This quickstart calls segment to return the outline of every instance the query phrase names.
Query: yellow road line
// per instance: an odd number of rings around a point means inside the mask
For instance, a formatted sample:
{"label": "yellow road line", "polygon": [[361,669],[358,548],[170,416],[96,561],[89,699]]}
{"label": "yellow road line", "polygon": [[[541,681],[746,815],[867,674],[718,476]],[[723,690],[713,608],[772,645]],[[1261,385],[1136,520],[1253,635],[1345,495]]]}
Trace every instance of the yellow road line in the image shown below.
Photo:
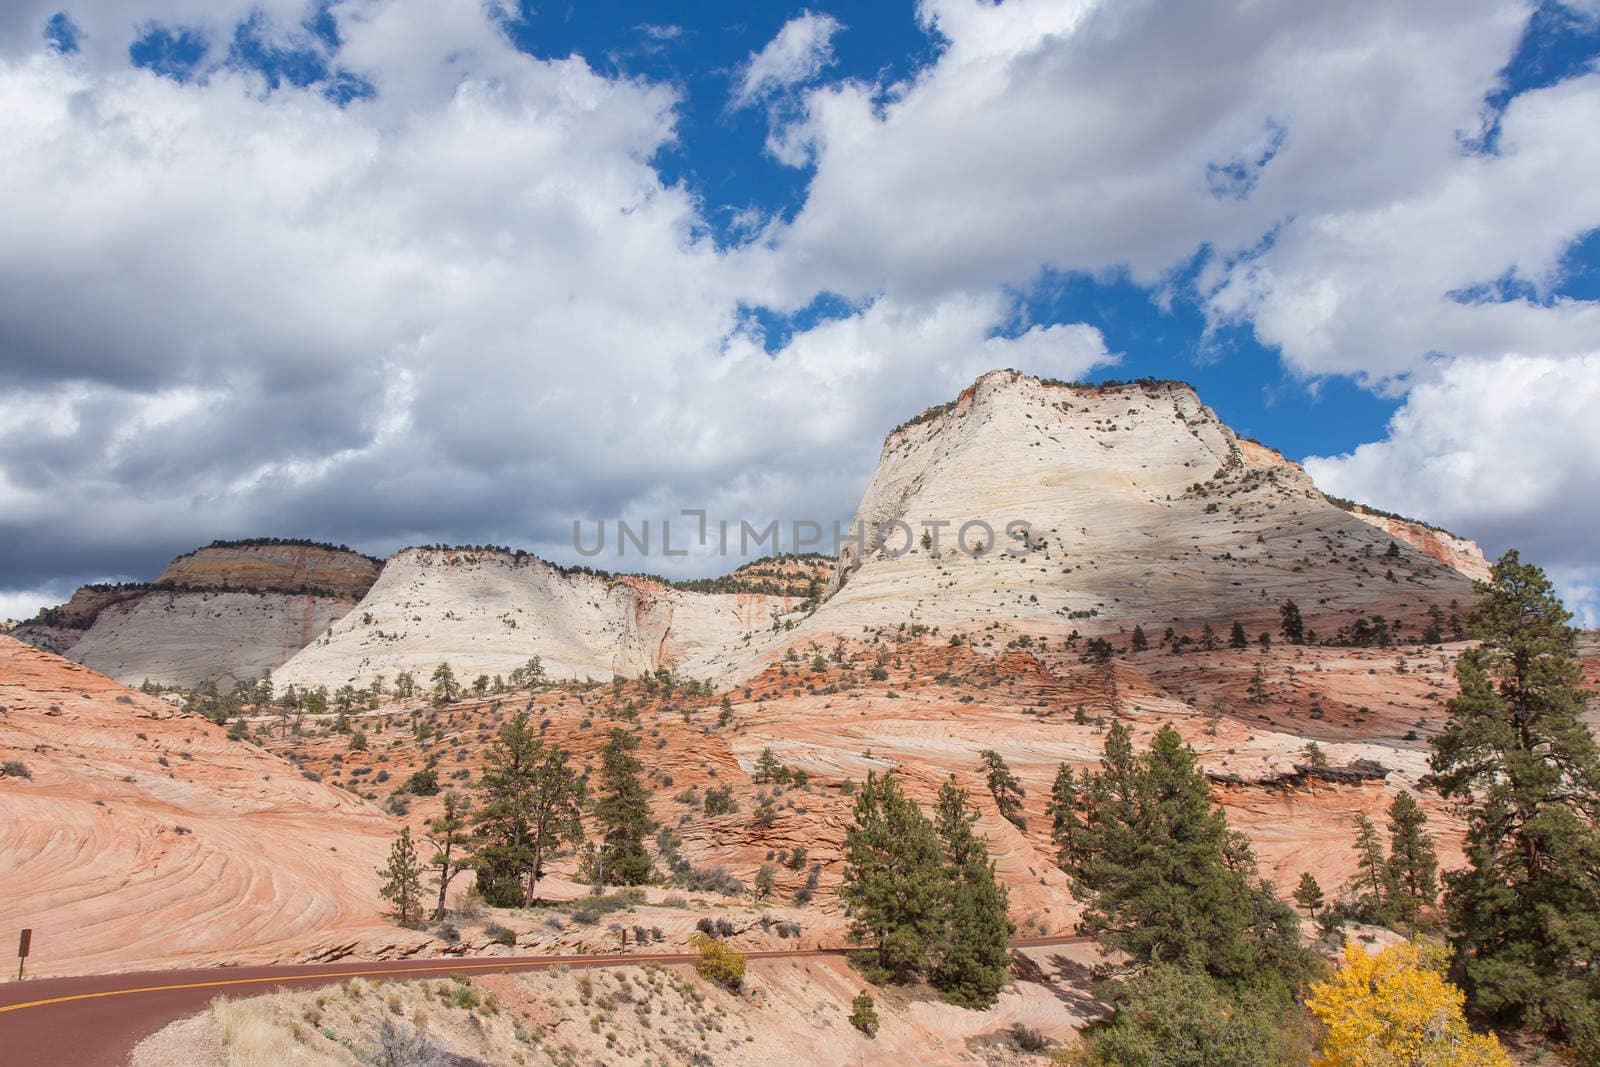
{"label": "yellow road line", "polygon": [[[490,959],[408,967],[334,972],[315,972],[292,975],[219,980],[118,989],[68,995],[0,1006],[0,1014],[24,1009],[61,1003],[153,992],[291,982],[321,979],[384,976],[398,977],[411,975],[487,969],[497,972],[528,969],[551,968],[563,965],[612,966],[637,965],[651,962],[677,964],[693,962],[693,954],[640,954],[636,955],[576,955],[514,963],[503,963]],[[847,951],[838,947],[794,950],[757,950],[746,954],[753,959],[798,958]],[[1026,941],[1013,942],[1012,947],[1042,947]],[[1047,943],[1065,943],[1071,939],[1042,939]]]}
{"label": "yellow road line", "polygon": [[303,974],[173,984],[119,989],[69,995],[1,1006],[0,1013],[52,1004],[125,995],[178,990],[303,981],[308,980],[391,975],[398,976],[480,969],[503,971],[552,967],[574,963],[597,965],[631,965],[664,960],[680,963],[691,961],[692,957],[659,954],[634,956],[575,956],[553,960],[541,960],[518,963],[499,963],[489,960],[438,965],[339,972],[315,972]]}

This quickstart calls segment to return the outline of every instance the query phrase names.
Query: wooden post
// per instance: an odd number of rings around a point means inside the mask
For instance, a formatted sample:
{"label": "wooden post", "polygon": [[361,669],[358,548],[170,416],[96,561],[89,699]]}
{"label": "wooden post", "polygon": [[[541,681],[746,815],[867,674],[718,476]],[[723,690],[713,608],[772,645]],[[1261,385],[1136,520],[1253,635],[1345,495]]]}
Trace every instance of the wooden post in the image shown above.
{"label": "wooden post", "polygon": [[23,980],[24,974],[25,961],[29,954],[31,943],[31,929],[21,929],[18,952],[19,964],[17,981]]}

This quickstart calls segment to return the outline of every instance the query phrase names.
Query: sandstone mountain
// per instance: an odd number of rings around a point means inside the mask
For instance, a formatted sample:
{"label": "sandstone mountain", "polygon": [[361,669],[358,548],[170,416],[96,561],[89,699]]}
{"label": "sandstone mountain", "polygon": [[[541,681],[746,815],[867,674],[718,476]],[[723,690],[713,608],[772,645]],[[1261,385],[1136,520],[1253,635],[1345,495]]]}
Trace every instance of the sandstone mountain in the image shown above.
{"label": "sandstone mountain", "polygon": [[[283,667],[279,679],[302,685],[364,683],[379,674],[427,672],[447,660],[459,676],[503,673],[538,655],[556,678],[602,678],[665,666],[724,683],[750,676],[795,642],[904,623],[959,630],[1003,624],[1039,638],[1125,636],[1136,624],[1158,636],[1168,628],[1197,639],[1242,624],[1250,637],[1277,633],[1281,603],[1296,600],[1310,627],[1326,638],[1366,617],[1420,632],[1431,610],[1467,600],[1486,566],[1476,545],[1417,523],[1367,512],[1322,495],[1302,469],[1264,446],[1240,439],[1183,383],[1149,381],[1094,387],[1060,384],[996,370],[949,402],[891,432],[852,526],[864,536],[846,542],[824,603],[802,618],[800,597],[697,592],[650,581],[555,568],[529,556],[483,551],[410,550],[393,557],[361,605]],[[1028,525],[1027,544],[1006,533],[1017,521]]]}
{"label": "sandstone mountain", "polygon": [[225,688],[237,680],[252,679],[279,666],[353,607],[377,577],[381,561],[339,547],[292,541],[260,540],[216,543],[176,558],[152,584],[85,586],[66,605],[45,611],[12,631],[14,637],[134,685],[142,681],[189,686],[211,682]]}
{"label": "sandstone mountain", "polygon": [[530,555],[494,549],[406,549],[391,558],[361,604],[288,662],[276,673],[277,682],[302,686],[360,684],[408,670],[424,682],[438,663],[447,662],[466,681],[480,674],[506,675],[537,655],[550,677],[571,679],[631,676],[665,665],[694,676],[719,675],[740,662],[759,634],[770,630],[774,615],[795,610],[800,597],[754,593],[699,593],[682,590],[651,579],[556,567]]}
{"label": "sandstone mountain", "polygon": [[[1309,625],[1326,638],[1358,617],[1377,615],[1415,627],[1430,605],[1471,598],[1470,577],[1487,570],[1475,545],[1451,538],[1449,552],[1439,551],[1446,535],[1399,519],[1378,527],[1372,516],[1353,514],[1320,493],[1302,469],[1261,445],[1239,439],[1185,383],[1148,381],[1097,387],[1061,385],[998,370],[982,377],[952,403],[929,411],[891,433],[857,512],[856,525],[871,532],[864,545],[846,542],[835,583],[838,591],[805,627],[838,631],[904,621],[951,627],[985,626],[1001,620],[1041,636],[1075,629],[1085,636],[1172,627],[1183,634],[1242,623],[1250,637],[1278,631],[1280,603],[1295,599]],[[1031,551],[1005,533],[1009,522],[1026,521],[1034,542]],[[967,544],[988,550],[975,558],[955,544],[962,523],[981,521],[969,529]],[[923,522],[949,522],[932,545],[922,542]]]}
{"label": "sandstone mountain", "polygon": [[0,892],[9,925],[34,929],[34,973],[84,973],[97,970],[304,958],[390,944],[405,936],[381,923],[376,870],[396,827],[392,819],[350,792],[313,782],[283,760],[164,700],[127,689],[86,668],[0,635]]}

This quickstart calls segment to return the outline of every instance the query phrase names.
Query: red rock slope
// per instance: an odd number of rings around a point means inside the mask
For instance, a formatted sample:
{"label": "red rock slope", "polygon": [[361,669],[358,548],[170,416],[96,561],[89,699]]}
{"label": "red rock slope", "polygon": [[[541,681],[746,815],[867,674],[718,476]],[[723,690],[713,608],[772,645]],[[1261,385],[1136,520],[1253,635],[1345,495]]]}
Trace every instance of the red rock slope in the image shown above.
{"label": "red rock slope", "polygon": [[30,974],[70,974],[212,963],[286,961],[340,954],[345,951],[384,952],[404,933],[382,922],[375,870],[397,825],[374,807],[347,792],[307,780],[286,762],[249,743],[229,741],[221,728],[70,662],[0,635],[0,867],[0,895],[8,940],[22,926],[34,929]]}

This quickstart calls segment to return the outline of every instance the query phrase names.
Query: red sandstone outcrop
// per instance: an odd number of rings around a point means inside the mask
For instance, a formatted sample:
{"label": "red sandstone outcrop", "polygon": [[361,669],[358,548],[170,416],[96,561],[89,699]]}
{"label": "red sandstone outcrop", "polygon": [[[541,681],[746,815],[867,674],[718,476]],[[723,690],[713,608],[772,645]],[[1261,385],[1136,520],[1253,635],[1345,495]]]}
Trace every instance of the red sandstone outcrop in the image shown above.
{"label": "red sandstone outcrop", "polygon": [[249,743],[229,740],[220,727],[65,660],[0,635],[0,842],[0,892],[8,925],[34,929],[30,972],[41,975],[306,958],[349,949],[372,952],[410,936],[382,922],[377,872],[396,824],[356,795],[311,781],[281,759]]}

